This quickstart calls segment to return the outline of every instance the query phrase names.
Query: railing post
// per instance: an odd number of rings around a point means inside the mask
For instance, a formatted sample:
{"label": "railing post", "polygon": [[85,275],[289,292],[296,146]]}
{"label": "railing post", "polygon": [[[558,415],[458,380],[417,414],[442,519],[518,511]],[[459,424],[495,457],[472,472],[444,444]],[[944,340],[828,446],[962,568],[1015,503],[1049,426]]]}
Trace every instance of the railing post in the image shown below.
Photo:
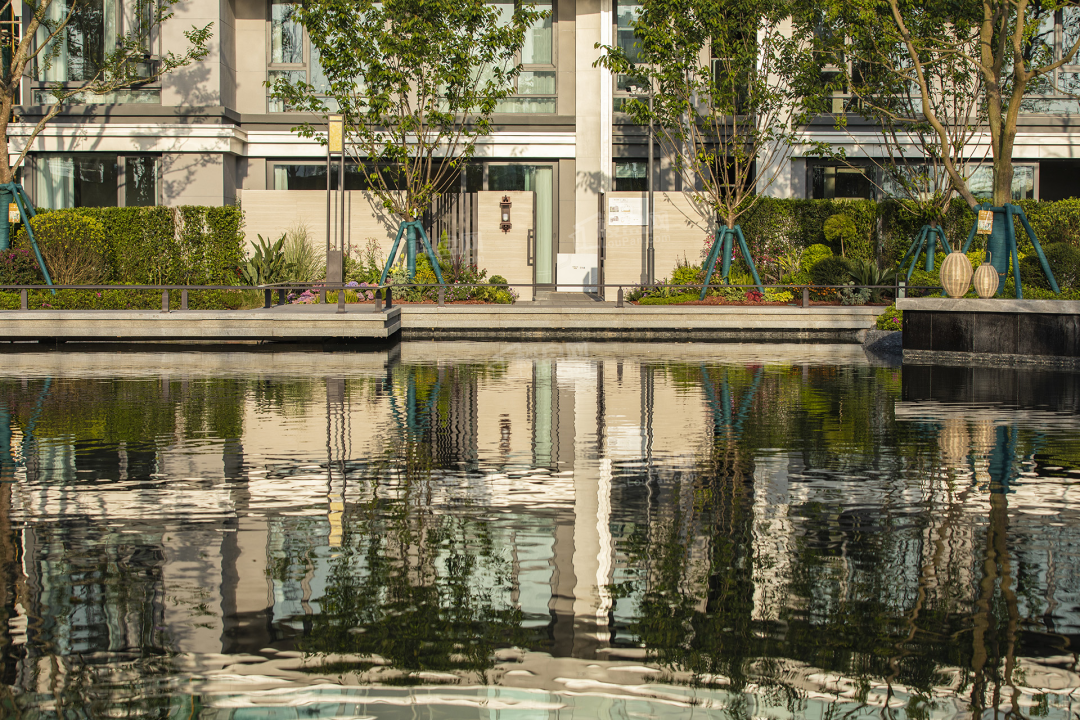
{"label": "railing post", "polygon": [[278,288],[278,300],[277,304],[282,307],[285,303],[286,299],[287,288]]}
{"label": "railing post", "polygon": [[336,314],[342,314],[346,312],[345,308],[346,300],[346,291],[345,287],[341,287],[338,292],[337,307]]}
{"label": "railing post", "polygon": [[182,290],[181,299],[181,310],[188,311],[188,291],[186,288]]}
{"label": "railing post", "polygon": [[804,287],[802,291],[802,308],[808,308],[810,303],[809,294],[809,287]]}
{"label": "railing post", "polygon": [[167,289],[162,291],[162,306],[161,313],[169,313],[169,292]]}
{"label": "railing post", "polygon": [[386,309],[389,309],[393,307],[392,287],[388,286],[385,290],[386,305]]}
{"label": "railing post", "polygon": [[441,307],[445,306],[445,287],[440,286],[438,293],[438,306]]}
{"label": "railing post", "polygon": [[619,308],[624,308],[624,294],[623,287],[619,286],[617,294],[616,307]]}
{"label": "railing post", "polygon": [[374,303],[376,311],[381,312],[383,308],[383,300],[378,290],[373,293],[374,297]]}
{"label": "railing post", "polygon": [[272,306],[272,290],[268,289],[264,289],[264,309],[270,309]]}
{"label": "railing post", "polygon": [[20,292],[20,305],[22,310],[28,310],[28,290],[23,288]]}

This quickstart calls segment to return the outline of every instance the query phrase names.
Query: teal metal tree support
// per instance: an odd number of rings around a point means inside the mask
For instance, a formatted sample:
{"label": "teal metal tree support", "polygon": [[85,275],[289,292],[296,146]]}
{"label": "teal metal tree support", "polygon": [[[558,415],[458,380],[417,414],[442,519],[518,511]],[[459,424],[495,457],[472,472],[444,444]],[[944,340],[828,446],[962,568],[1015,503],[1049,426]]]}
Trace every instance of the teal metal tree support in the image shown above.
{"label": "teal metal tree support", "polygon": [[[1023,299],[1014,221],[1013,217],[1018,217],[1033,245],[1039,259],[1041,267],[1054,293],[1059,294],[1060,290],[1036,235],[1020,206],[1007,204],[1002,207],[996,207],[987,204],[974,207],[976,214],[981,210],[991,210],[994,214],[994,221],[991,234],[987,237],[987,250],[990,254],[990,260],[999,277],[999,293],[1004,287],[1004,282],[1007,276],[1011,257],[1017,299]],[[967,252],[976,234],[978,223],[977,218],[963,247],[963,252]]]}
{"label": "teal metal tree support", "polygon": [[721,280],[728,281],[733,251],[734,241],[737,239],[743,256],[750,270],[755,283],[760,291],[764,293],[763,287],[744,236],[739,225],[729,228],[725,225],[721,225],[717,230],[705,266],[705,283],[702,288],[699,299],[704,300],[708,290],[712,274],[718,258],[722,254],[723,258]]}
{"label": "teal metal tree support", "polygon": [[919,258],[925,251],[926,255],[925,268],[926,272],[933,272],[935,261],[935,251],[939,242],[945,255],[951,251],[942,227],[938,225],[923,225],[917,238],[909,247],[900,264],[900,269],[902,273],[910,257],[910,263],[905,276],[908,285],[918,262]]}
{"label": "teal metal tree support", "polygon": [[418,233],[431,262],[432,268],[440,285],[444,285],[437,257],[420,221],[403,221],[400,226],[380,279],[379,285],[384,285],[390,269],[394,263],[403,233],[406,237],[406,245],[405,250],[407,261],[408,277],[411,281],[415,277],[417,249],[416,244],[416,237]]}
{"label": "teal metal tree support", "polygon": [[29,240],[37,261],[47,285],[52,286],[53,284],[35,239],[29,219],[36,215],[34,208],[21,184],[15,182],[0,184],[0,250],[6,250],[10,248],[10,227],[7,210],[12,199],[16,203]]}

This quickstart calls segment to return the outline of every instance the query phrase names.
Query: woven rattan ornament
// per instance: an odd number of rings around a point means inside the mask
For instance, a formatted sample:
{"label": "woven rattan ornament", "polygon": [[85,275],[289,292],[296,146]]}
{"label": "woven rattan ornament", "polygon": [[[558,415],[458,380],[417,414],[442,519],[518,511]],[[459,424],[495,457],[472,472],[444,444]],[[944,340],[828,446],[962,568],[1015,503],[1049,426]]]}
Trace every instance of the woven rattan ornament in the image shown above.
{"label": "woven rattan ornament", "polygon": [[980,298],[989,298],[994,296],[998,289],[999,280],[997,271],[991,263],[990,253],[988,252],[985,260],[974,273],[973,283],[975,291]]}
{"label": "woven rattan ornament", "polygon": [[969,289],[973,272],[972,265],[964,252],[953,251],[946,256],[940,268],[940,280],[942,285],[949,297],[956,298],[963,297]]}

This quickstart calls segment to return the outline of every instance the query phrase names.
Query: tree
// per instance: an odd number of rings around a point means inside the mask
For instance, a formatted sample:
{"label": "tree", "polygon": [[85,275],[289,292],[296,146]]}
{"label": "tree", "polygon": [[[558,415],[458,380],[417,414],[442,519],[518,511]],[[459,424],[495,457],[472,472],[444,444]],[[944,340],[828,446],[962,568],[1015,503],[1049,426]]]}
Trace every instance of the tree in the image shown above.
{"label": "tree", "polygon": [[[207,57],[212,23],[183,32],[190,45],[181,53],[170,51],[154,60],[150,40],[162,24],[173,17],[173,7],[179,0],[136,0],[130,14],[135,20],[127,32],[111,37],[106,35],[107,25],[100,6],[88,0],[25,0],[22,38],[15,40],[9,30],[0,32],[6,47],[0,58],[0,148],[4,160],[0,165],[0,250],[9,247],[9,227],[6,210],[11,199],[16,172],[45,126],[69,104],[90,95],[103,95],[151,82],[176,69]],[[9,123],[20,121],[16,108],[23,78],[28,74],[48,81],[48,109],[32,128],[23,148],[13,159],[8,140]],[[67,55],[69,66],[74,62],[79,73],[50,73],[62,53]],[[0,18],[12,18],[13,0],[5,0],[0,6]],[[49,75],[63,75],[58,80]]]}
{"label": "tree", "polygon": [[[1054,84],[1054,71],[1072,62],[1080,48],[1080,36],[1074,31],[1065,35],[1077,38],[1058,50],[1054,49],[1055,17],[1060,10],[1066,12],[1066,22],[1075,25],[1080,17],[1069,11],[1080,7],[1076,0],[962,0],[946,3],[927,3],[916,0],[837,0],[827,5],[826,23],[834,24],[867,66],[892,74],[895,80],[892,92],[896,100],[913,94],[923,120],[936,137],[936,152],[953,189],[973,207],[978,204],[960,167],[965,154],[952,150],[956,137],[949,127],[958,119],[943,110],[951,101],[948,96],[971,91],[972,75],[978,78],[977,94],[990,136],[993,165],[993,205],[1002,206],[1012,201],[1013,152],[1018,120],[1028,92]],[[954,68],[945,75],[968,80],[940,85],[941,68]]]}
{"label": "tree", "polygon": [[[296,19],[306,28],[324,79],[312,83],[283,78],[274,83],[272,94],[289,108],[324,116],[333,111],[343,114],[346,128],[346,151],[355,158],[366,186],[404,226],[415,223],[436,195],[454,185],[465,162],[474,155],[476,139],[490,132],[490,119],[500,100],[511,94],[520,66],[515,62],[529,28],[545,15],[526,4],[510,12],[481,0],[312,0],[296,7]],[[295,128],[300,135],[326,143],[325,135],[310,122]],[[410,226],[410,266],[414,257],[414,240]]]}
{"label": "tree", "polygon": [[700,189],[703,208],[731,229],[786,169],[792,146],[799,145],[830,154],[828,145],[805,142],[799,129],[822,109],[820,98],[805,94],[809,81],[818,82],[814,55],[807,40],[806,24],[790,15],[790,3],[778,0],[646,0],[634,24],[635,46],[633,50],[603,45],[599,64],[613,72],[630,76],[645,94],[653,94],[652,107],[641,97],[628,101],[623,109],[639,124],[655,123],[663,151],[670,156],[686,190]]}
{"label": "tree", "polygon": [[[941,121],[941,128],[935,128],[923,114],[924,97],[910,90],[915,86],[905,44],[887,23],[882,31],[870,33],[819,32],[816,40],[823,56],[830,63],[826,75],[834,74],[831,89],[843,91],[850,97],[836,115],[837,125],[849,128],[847,112],[853,112],[869,122],[871,128],[880,133],[883,156],[868,158],[881,172],[875,183],[883,194],[895,197],[908,212],[932,227],[941,224],[952,199],[960,192],[950,177],[949,167],[966,183],[981,157],[974,157],[969,144],[985,124],[985,107],[981,98],[982,76],[971,72],[965,57],[973,54],[977,47],[969,45],[964,53],[950,53],[925,59],[921,71],[928,89],[925,101],[932,115]],[[914,19],[923,37],[936,37],[939,42],[955,42],[955,38],[929,12]],[[818,22],[820,27],[837,27],[837,18],[825,16]],[[860,132],[868,128],[858,125]]]}
{"label": "tree", "polygon": [[[29,0],[24,3],[23,34],[10,53],[5,52],[0,67],[0,129],[3,139],[0,149],[6,161],[0,164],[0,183],[10,183],[38,135],[67,105],[88,95],[104,95],[154,81],[176,69],[205,58],[208,53],[207,44],[212,36],[210,23],[202,27],[194,26],[183,33],[190,45],[182,52],[169,51],[153,60],[150,39],[165,22],[173,18],[177,0],[136,0],[130,14],[136,19],[126,33],[107,38],[100,3],[96,5],[89,0]],[[7,140],[9,123],[19,120],[15,107],[23,77],[29,74],[45,79],[62,53],[77,61],[80,77],[66,77],[48,83],[49,108],[32,129],[23,149],[12,162]],[[9,16],[13,6],[10,0],[0,6],[0,16]]]}

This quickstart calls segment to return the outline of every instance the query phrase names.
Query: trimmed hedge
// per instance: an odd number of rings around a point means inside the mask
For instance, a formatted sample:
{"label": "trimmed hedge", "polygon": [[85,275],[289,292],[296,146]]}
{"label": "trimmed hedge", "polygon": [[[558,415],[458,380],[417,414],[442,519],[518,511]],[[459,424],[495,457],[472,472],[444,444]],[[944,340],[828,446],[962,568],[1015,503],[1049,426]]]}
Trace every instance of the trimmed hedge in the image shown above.
{"label": "trimmed hedge", "polygon": [[[233,285],[237,283],[236,267],[244,259],[243,213],[239,207],[184,206],[178,207],[80,208],[42,211],[31,221],[49,265],[48,243],[68,243],[72,237],[92,238],[93,254],[101,258],[101,280],[89,284],[134,285]],[[151,309],[160,307],[160,291],[99,291],[32,291],[28,299],[30,308],[97,309]],[[24,228],[20,227],[10,251],[0,254],[0,285],[44,284],[44,280],[29,248],[29,241]],[[192,291],[189,296],[189,307],[203,309],[243,307],[254,302],[247,291]],[[0,293],[0,308],[10,309],[19,307],[18,292]],[[86,228],[96,229],[88,234]]]}
{"label": "trimmed hedge", "polygon": [[[159,207],[85,208],[41,211],[33,223],[60,229],[69,221],[74,227],[76,218],[87,218],[100,223],[104,230],[104,241],[99,250],[105,262],[105,278],[102,284],[186,284],[195,285],[232,284],[236,282],[236,267],[244,258],[243,213],[239,207],[184,206],[179,208]],[[14,243],[16,249],[29,247],[25,229],[20,227]],[[0,278],[0,282],[9,284],[8,278]]]}
{"label": "trimmed hedge", "polygon": [[[908,212],[897,201],[843,200],[815,200],[762,198],[740,223],[754,256],[778,257],[788,251],[820,243],[829,247],[835,255],[840,253],[839,241],[829,242],[824,233],[825,221],[835,215],[845,215],[852,219],[858,232],[854,241],[845,240],[846,257],[853,259],[877,259],[887,265],[895,265],[901,259],[923,224],[922,220]],[[1042,246],[1061,242],[1080,249],[1080,198],[1052,202],[1022,200],[1017,203],[1024,210]],[[943,220],[943,228],[950,242],[956,248],[963,244],[976,217],[962,199],[955,198]],[[1017,220],[1016,225],[1019,252],[1026,254],[1034,250],[1021,224]],[[985,244],[984,237],[977,236],[972,249],[981,251]]]}

